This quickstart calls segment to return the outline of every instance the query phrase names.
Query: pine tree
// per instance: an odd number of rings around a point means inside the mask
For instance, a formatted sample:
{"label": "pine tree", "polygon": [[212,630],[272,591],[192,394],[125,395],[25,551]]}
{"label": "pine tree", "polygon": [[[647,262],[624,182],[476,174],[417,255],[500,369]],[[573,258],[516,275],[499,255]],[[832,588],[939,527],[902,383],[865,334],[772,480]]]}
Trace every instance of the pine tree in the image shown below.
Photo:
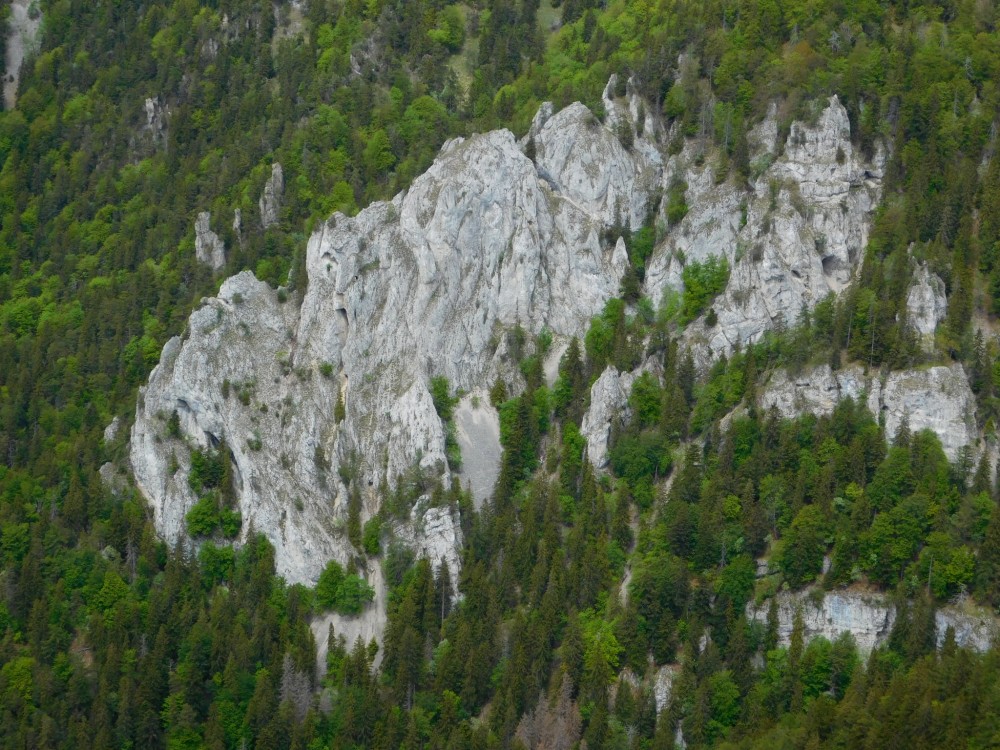
{"label": "pine tree", "polygon": [[983,597],[995,606],[1000,605],[1000,505],[995,505],[992,512],[979,553],[977,571],[978,589]]}

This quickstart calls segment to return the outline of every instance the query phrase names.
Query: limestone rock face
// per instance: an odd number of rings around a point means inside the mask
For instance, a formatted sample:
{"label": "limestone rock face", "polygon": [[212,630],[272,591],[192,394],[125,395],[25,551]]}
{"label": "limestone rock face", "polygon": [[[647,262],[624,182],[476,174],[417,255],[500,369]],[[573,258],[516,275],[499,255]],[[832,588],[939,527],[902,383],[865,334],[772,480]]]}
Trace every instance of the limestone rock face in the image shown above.
{"label": "limestone rock face", "polygon": [[195,244],[196,258],[201,262],[207,265],[215,271],[219,270],[226,264],[225,247],[222,240],[211,228],[211,214],[207,211],[203,211],[198,214],[195,223]]}
{"label": "limestone rock face", "polygon": [[961,647],[968,648],[981,653],[987,651],[1000,636],[1000,623],[983,608],[975,608],[971,609],[960,607],[948,607],[935,612],[935,622],[938,646],[940,647],[946,638],[948,627],[953,629],[956,644]]}
{"label": "limestone rock face", "polygon": [[[789,645],[796,612],[800,611],[802,615],[805,642],[820,636],[832,641],[847,631],[852,635],[860,652],[867,654],[887,641],[896,617],[895,609],[888,595],[858,588],[849,588],[828,592],[819,599],[819,590],[807,589],[797,592],[784,591],[777,594],[778,634],[780,645]],[[943,643],[948,626],[954,627],[956,642],[960,645],[980,652],[987,651],[1000,632],[997,618],[984,609],[948,605],[937,610],[935,618],[937,644]],[[769,601],[757,606],[751,602],[747,607],[747,617],[766,624]]]}
{"label": "limestone rock face", "polygon": [[549,179],[558,192],[588,214],[597,217],[606,225],[613,225],[617,222],[632,229],[639,229],[645,221],[650,190],[655,186],[656,171],[650,168],[643,156],[629,153],[611,130],[603,126],[584,105],[576,103],[545,119],[534,134],[535,158],[539,174]]}
{"label": "limestone rock face", "polygon": [[3,81],[3,96],[5,110],[12,110],[16,105],[20,69],[25,57],[36,51],[38,47],[42,16],[39,10],[40,4],[27,0],[10,0],[10,14],[3,30],[6,34],[5,65],[6,76]]}
{"label": "limestone rock face", "polygon": [[587,440],[587,457],[595,468],[600,469],[605,468],[609,461],[608,452],[613,420],[617,418],[627,421],[629,414],[628,400],[636,374],[632,373],[621,373],[612,366],[608,366],[592,387],[590,406],[584,415],[581,425],[581,433]]}
{"label": "limestone rock face", "polygon": [[480,507],[491,495],[499,473],[501,453],[499,413],[489,402],[488,394],[483,390],[463,397],[454,410],[456,437],[461,453],[462,466],[459,476],[462,485],[471,489],[476,506]]}
{"label": "limestone rock face", "polygon": [[906,307],[907,320],[917,333],[925,349],[933,349],[933,338],[938,324],[946,317],[947,305],[944,282],[925,265],[921,265],[917,271],[907,296]]}
{"label": "limestone rock face", "polygon": [[829,293],[841,291],[851,279],[867,240],[874,209],[880,199],[884,157],[880,152],[870,162],[852,147],[847,112],[836,97],[832,97],[813,125],[793,123],[782,154],[774,156],[775,123],[767,121],[755,128],[749,141],[758,149],[752,164],[761,171],[748,192],[729,181],[717,185],[710,159],[700,164],[693,144],[671,159],[664,171],[664,188],[686,184],[685,201],[689,209],[683,219],[670,229],[647,266],[647,292],[658,302],[667,290],[683,291],[683,266],[692,261],[703,262],[713,256],[725,256],[731,269],[728,286],[713,303],[718,323],[709,327],[701,319],[687,328],[686,339],[697,349],[703,364],[711,354],[729,353],[734,345],[752,342],[779,322],[792,325],[803,307],[810,308]]}
{"label": "limestone rock face", "polygon": [[279,222],[280,212],[284,189],[284,179],[282,166],[278,163],[273,163],[271,174],[264,186],[262,193],[259,199],[259,207],[262,225],[265,229]]}
{"label": "limestone rock face", "polygon": [[150,97],[145,99],[144,104],[144,111],[146,120],[145,129],[155,143],[161,143],[165,140],[167,128],[167,119],[169,115],[169,108],[161,102],[158,97],[154,98]]}
{"label": "limestone rock face", "polygon": [[808,412],[820,415],[831,413],[839,400],[849,397],[863,400],[875,416],[883,419],[885,432],[890,440],[895,437],[904,421],[908,421],[911,432],[930,429],[938,435],[948,459],[954,462],[963,446],[977,447],[979,435],[975,420],[975,399],[963,368],[958,363],[953,365],[891,372],[884,380],[875,375],[866,375],[860,367],[847,368],[834,373],[825,365],[793,377],[783,370],[774,374],[759,398],[760,406],[765,409],[776,408],[783,417],[792,418]]}
{"label": "limestone rock face", "polygon": [[655,705],[657,714],[664,710],[669,705],[673,692],[673,685],[680,672],[680,666],[675,664],[661,666],[657,671],[653,687]]}
{"label": "limestone rock face", "polygon": [[[780,645],[787,646],[790,641],[796,612],[801,610],[805,642],[820,636],[832,641],[847,631],[852,635],[860,652],[866,655],[887,639],[895,619],[895,611],[883,595],[873,592],[845,590],[826,593],[818,605],[809,591],[793,592],[782,592],[777,595],[778,635]],[[748,617],[766,624],[769,602],[755,608],[751,603],[748,607]]]}
{"label": "limestone rock face", "polygon": [[[278,571],[291,581],[315,581],[327,559],[347,560],[353,554],[346,538],[347,492],[338,475],[350,473],[364,490],[362,522],[377,510],[377,488],[418,467],[449,479],[444,430],[428,390],[430,376],[447,376],[452,388],[470,393],[502,376],[516,383],[517,367],[507,350],[505,332],[521,324],[531,336],[547,328],[558,342],[584,333],[589,321],[618,290],[628,262],[623,245],[602,245],[601,232],[614,218],[605,195],[579,175],[589,168],[616,175],[620,145],[583,109],[575,107],[560,117],[564,125],[539,138],[556,174],[577,192],[578,201],[554,190],[506,130],[448,142],[432,167],[392,201],[374,204],[351,219],[338,213],[314,232],[307,245],[308,290],[279,295],[247,271],[231,278],[191,316],[186,336],[169,341],[140,398],[131,443],[131,459],[137,484],[152,506],[158,531],[171,542],[184,535],[184,516],[196,499],[187,484],[191,447],[225,444],[231,453],[244,534],[263,531],[276,547]],[[480,498],[486,495],[498,447],[491,442],[481,463],[471,456]],[[213,247],[207,216],[199,217],[201,248]],[[176,410],[181,437],[169,435],[170,417]],[[620,180],[634,179],[635,171],[628,158]],[[491,415],[484,430],[496,436],[498,428]],[[424,539],[414,530],[410,544],[421,549]],[[574,147],[596,137],[604,147]],[[344,420],[336,421],[338,400],[343,402]]]}

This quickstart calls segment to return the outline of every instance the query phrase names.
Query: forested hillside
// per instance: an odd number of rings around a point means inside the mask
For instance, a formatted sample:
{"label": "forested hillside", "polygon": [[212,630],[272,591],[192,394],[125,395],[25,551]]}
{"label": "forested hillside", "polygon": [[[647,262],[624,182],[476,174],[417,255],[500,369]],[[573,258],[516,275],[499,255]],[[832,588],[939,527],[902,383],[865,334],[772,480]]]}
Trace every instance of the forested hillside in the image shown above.
{"label": "forested hillside", "polygon": [[[39,45],[21,68],[16,106],[0,116],[0,746],[14,748],[349,748],[992,747],[1000,743],[1000,649],[974,651],[934,625],[938,609],[994,614],[1000,606],[1000,511],[993,443],[1000,411],[1000,159],[996,158],[1000,35],[992,2],[760,1],[498,0],[447,5],[443,0],[160,1],[42,0]],[[372,596],[356,566],[329,565],[314,589],[275,576],[275,551],[263,536],[235,549],[225,543],[233,481],[224,449],[198,454],[198,491],[210,500],[186,527],[201,543],[170,547],[157,538],[149,508],[124,469],[137,395],[170,337],[183,334],[189,313],[229,275],[248,268],[286,297],[304,294],[306,237],[336,210],[348,214],[409,187],[448,138],[504,127],[523,137],[542,102],[585,104],[602,119],[607,81],[612,97],[641,100],[676,154],[686,149],[711,166],[716,183],[750,184],[771,166],[751,158],[750,131],[770,116],[784,144],[795,121],[810,123],[833,94],[848,112],[852,148],[884,165],[882,200],[852,283],[757,341],[713,362],[697,364],[682,334],[696,318],[708,326],[731,271],[725,261],[687,264],[677,298],[649,298],[645,263],[689,208],[680,182],[661,195],[666,225],[606,228],[604,243],[624,239],[630,265],[619,292],[563,355],[551,388],[542,367],[552,340],[516,329],[504,333],[518,389],[498,380],[489,397],[499,411],[502,455],[494,494],[479,510],[461,485],[416,472],[382,494],[379,514],[347,529],[357,560],[378,562],[390,590],[383,644],[330,640],[321,671],[311,621],[323,611],[356,614]],[[759,405],[769,375],[827,365],[831,372],[959,366],[975,395],[971,423],[984,445],[950,458],[932,431],[893,430],[859,400],[844,399],[825,415],[785,416]],[[806,640],[801,614],[783,638],[774,594],[806,590],[806,597],[847,586],[885,596],[897,612],[879,647],[866,654],[849,638]],[[424,495],[461,515],[462,573],[419,560],[384,531]],[[611,431],[607,471],[593,469],[581,431],[593,384],[610,365],[627,372],[655,364],[629,384],[628,413]],[[914,260],[941,279],[948,312],[927,343],[919,341],[906,319]],[[227,253],[215,272],[196,258],[196,217],[204,211]],[[450,431],[457,395],[444,378],[434,383],[434,406]],[[285,185],[272,223],[259,200],[277,163]],[[624,126],[616,135],[626,150],[644,135]]]}

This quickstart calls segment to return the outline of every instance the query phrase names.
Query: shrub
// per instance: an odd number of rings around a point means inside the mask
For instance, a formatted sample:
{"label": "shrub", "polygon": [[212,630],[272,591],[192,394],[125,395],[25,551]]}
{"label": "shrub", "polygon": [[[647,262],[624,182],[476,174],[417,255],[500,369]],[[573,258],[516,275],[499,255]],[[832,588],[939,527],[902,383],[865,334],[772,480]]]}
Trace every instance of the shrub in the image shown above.
{"label": "shrub", "polygon": [[222,481],[225,469],[221,452],[209,450],[196,450],[191,453],[191,468],[188,479],[189,486],[197,493],[203,490],[218,487]]}
{"label": "shrub", "polygon": [[434,406],[440,418],[444,421],[449,421],[452,416],[452,409],[457,400],[450,396],[450,385],[448,379],[443,376],[435,376],[430,379],[430,392]]}
{"label": "shrub", "polygon": [[366,553],[373,556],[379,554],[380,548],[381,522],[377,516],[370,519],[364,524],[362,537],[363,539],[363,547]]}
{"label": "shrub", "polygon": [[826,520],[820,507],[810,505],[802,508],[792,522],[784,538],[780,556],[780,566],[788,582],[795,588],[813,581],[822,571],[823,558],[826,548]]}
{"label": "shrub", "polygon": [[374,589],[358,576],[353,574],[346,575],[341,565],[335,561],[329,561],[321,574],[315,592],[315,600],[317,605],[324,609],[332,609],[342,614],[356,614],[360,613],[365,603],[372,601],[374,597]]}
{"label": "shrub", "polygon": [[702,263],[692,261],[685,266],[682,273],[684,285],[683,299],[681,308],[682,324],[695,319],[716,296],[725,289],[729,278],[729,268],[727,260],[722,256],[715,256]]}
{"label": "shrub", "polygon": [[188,531],[192,536],[211,536],[218,524],[218,518],[215,497],[207,496],[200,499],[188,512],[185,517]]}

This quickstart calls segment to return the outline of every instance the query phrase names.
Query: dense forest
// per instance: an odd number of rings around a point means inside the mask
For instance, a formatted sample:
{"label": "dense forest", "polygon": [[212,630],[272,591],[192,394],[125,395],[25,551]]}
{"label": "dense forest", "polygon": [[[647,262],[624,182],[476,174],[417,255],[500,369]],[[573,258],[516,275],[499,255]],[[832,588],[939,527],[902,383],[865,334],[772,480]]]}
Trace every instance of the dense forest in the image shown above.
{"label": "dense forest", "polygon": [[[765,372],[819,362],[894,367],[955,360],[970,374],[981,429],[995,431],[1000,408],[996,315],[1000,314],[1000,161],[996,157],[1000,36],[992,2],[861,0],[616,0],[492,0],[448,5],[441,0],[201,0],[41,0],[41,44],[22,69],[16,108],[0,114],[0,746],[14,748],[663,748],[994,747],[1000,740],[1000,649],[975,654],[934,630],[934,609],[958,597],[1000,608],[1000,519],[994,466],[964,456],[952,464],[931,432],[889,434],[863,406],[847,399],[830,416],[789,419],[755,408],[754,392]],[[322,610],[358,611],[371,595],[355,573],[330,566],[313,590],[274,575],[274,551],[264,539],[239,547],[169,548],[158,540],[141,496],[105,486],[97,469],[125,453],[125,436],[101,439],[113,416],[130,421],[138,389],[195,304],[228,274],[247,268],[276,287],[303,288],[305,239],[315,222],[395,194],[425,169],[445,138],[503,126],[523,135],[540,103],[582,101],[601,115],[601,94],[612,73],[631,84],[678,141],[699,139],[735,180],[754,174],[745,135],[775,101],[782,134],[820,98],[837,94],[850,115],[852,140],[866,153],[887,145],[886,191],[855,283],[788,327],[700,372],[676,335],[726,283],[724,265],[688,266],[684,296],[670,309],[644,297],[642,271],[656,228],[624,234],[634,272],[563,358],[554,388],[543,385],[544,336],[514,348],[527,388],[515,394],[495,386],[504,450],[493,498],[477,513],[463,488],[415,475],[384,498],[382,516],[404,515],[419,493],[459,509],[465,534],[462,571],[435,569],[399,546],[381,544],[378,520],[359,534],[359,554],[379,555],[392,592],[382,648],[331,638],[323,677],[317,676],[310,618]],[[866,657],[849,638],[805,642],[800,621],[783,647],[774,621],[747,618],[745,605],[784,588],[831,588],[858,581],[889,592],[900,608],[887,644]],[[647,356],[662,365],[663,377],[639,376],[630,395],[632,418],[612,435],[610,474],[597,475],[584,458],[580,427],[592,384],[608,363],[630,370]],[[902,321],[912,256],[925,261],[946,283],[949,310],[932,354],[922,353]],[[195,259],[193,219],[205,209],[230,254],[216,275]],[[285,191],[278,223],[264,229],[257,200],[275,162],[284,167]],[[679,665],[669,703],[658,713],[647,676],[666,663]],[[440,381],[436,401],[445,419],[452,394]],[[764,554],[773,572],[758,580],[755,559]],[[682,215],[683,194],[664,198]]]}

